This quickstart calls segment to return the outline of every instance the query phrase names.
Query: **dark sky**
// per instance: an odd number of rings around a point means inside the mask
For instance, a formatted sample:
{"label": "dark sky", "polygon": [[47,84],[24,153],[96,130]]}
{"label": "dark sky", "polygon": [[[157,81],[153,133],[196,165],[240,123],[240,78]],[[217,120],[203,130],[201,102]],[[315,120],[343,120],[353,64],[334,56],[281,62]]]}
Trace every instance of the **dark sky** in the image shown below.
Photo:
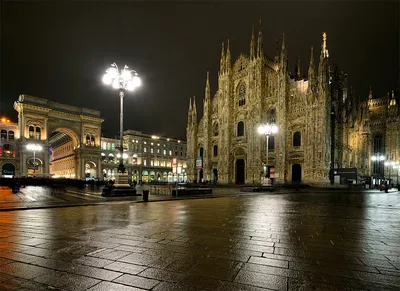
{"label": "dark sky", "polygon": [[105,120],[103,127],[105,136],[115,136],[119,128],[119,101],[117,92],[101,83],[102,74],[113,61],[122,66],[126,64],[137,71],[142,78],[143,87],[125,97],[125,129],[129,128],[170,137],[185,138],[188,105],[190,96],[197,96],[198,112],[204,92],[206,71],[210,70],[212,96],[217,88],[217,74],[221,50],[221,42],[230,38],[232,59],[236,59],[240,52],[248,53],[252,25],[255,24],[257,34],[259,18],[263,20],[264,50],[271,56],[275,55],[276,40],[284,32],[288,50],[290,66],[293,70],[296,58],[300,57],[303,69],[307,70],[311,44],[315,49],[315,56],[319,56],[322,32],[326,30],[331,61],[347,72],[351,83],[361,99],[366,99],[371,84],[375,95],[381,96],[396,87],[399,77],[399,2],[365,1],[349,2],[287,2],[179,2],[95,2],[5,2],[3,6],[2,33],[2,79],[0,113],[9,115],[16,122],[17,116],[12,107],[14,101],[23,93],[59,102],[100,110]]}

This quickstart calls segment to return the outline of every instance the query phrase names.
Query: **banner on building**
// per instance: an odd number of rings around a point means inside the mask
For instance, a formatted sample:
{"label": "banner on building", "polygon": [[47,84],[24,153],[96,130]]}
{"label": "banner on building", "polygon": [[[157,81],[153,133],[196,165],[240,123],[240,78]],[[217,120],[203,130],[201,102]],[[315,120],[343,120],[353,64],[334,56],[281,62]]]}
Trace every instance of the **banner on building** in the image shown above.
{"label": "banner on building", "polygon": [[202,158],[200,155],[198,158],[197,156],[196,163],[196,168],[200,168],[199,169],[203,168],[202,159]]}

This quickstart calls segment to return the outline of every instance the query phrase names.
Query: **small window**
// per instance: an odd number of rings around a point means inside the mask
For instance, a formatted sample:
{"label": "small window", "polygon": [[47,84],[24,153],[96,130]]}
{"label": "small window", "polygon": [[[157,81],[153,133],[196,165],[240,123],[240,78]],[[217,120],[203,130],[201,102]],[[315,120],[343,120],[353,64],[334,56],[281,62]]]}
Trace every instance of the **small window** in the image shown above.
{"label": "small window", "polygon": [[240,121],[237,126],[237,135],[238,137],[243,136],[244,136],[244,122]]}
{"label": "small window", "polygon": [[301,133],[299,132],[295,132],[293,136],[293,145],[294,147],[298,147],[301,146]]}
{"label": "small window", "polygon": [[14,140],[14,131],[8,131],[8,139],[10,140]]}
{"label": "small window", "polygon": [[199,155],[202,157],[203,157],[204,151],[203,147],[201,147],[199,151]]}
{"label": "small window", "polygon": [[150,151],[152,153],[154,153],[154,149],[152,147]]}
{"label": "small window", "polygon": [[95,136],[93,135],[91,135],[91,146],[95,146]]}
{"label": "small window", "polygon": [[146,154],[147,151],[147,148],[145,146],[143,150]]}
{"label": "small window", "polygon": [[244,106],[246,102],[245,96],[246,94],[246,89],[244,85],[241,85],[239,89],[239,94],[238,99],[239,103],[238,101],[239,106]]}
{"label": "small window", "polygon": [[166,150],[164,148],[163,153],[165,156],[166,154]]}
{"label": "small window", "polygon": [[218,146],[216,145],[214,145],[213,150],[214,157],[218,156]]}
{"label": "small window", "polygon": [[86,145],[89,145],[90,143],[90,136],[88,133],[86,136]]}

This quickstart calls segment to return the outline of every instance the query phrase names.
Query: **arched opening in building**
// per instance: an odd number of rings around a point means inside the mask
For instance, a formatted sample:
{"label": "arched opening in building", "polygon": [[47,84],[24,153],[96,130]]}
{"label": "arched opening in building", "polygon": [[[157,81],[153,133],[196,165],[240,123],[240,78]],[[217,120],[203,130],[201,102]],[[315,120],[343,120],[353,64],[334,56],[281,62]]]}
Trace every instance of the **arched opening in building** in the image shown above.
{"label": "arched opening in building", "polygon": [[301,133],[297,131],[297,132],[294,133],[293,138],[293,147],[300,147],[301,145]]}
{"label": "arched opening in building", "polygon": [[1,177],[6,178],[13,178],[15,175],[15,165],[11,163],[4,163],[2,166],[2,168]]}
{"label": "arched opening in building", "polygon": [[245,182],[245,163],[244,159],[239,159],[237,160],[236,161],[236,184],[244,184]]}
{"label": "arched opening in building", "polygon": [[[75,159],[75,150],[79,143],[77,135],[72,130],[60,128],[53,131],[48,139],[50,147],[49,146],[50,156],[50,174],[55,178],[68,178],[72,179],[76,178]],[[87,162],[84,166],[84,172],[81,178],[97,178],[97,165],[93,162]],[[111,175],[106,175],[110,178],[111,178]]]}
{"label": "arched opening in building", "polygon": [[85,165],[85,178],[87,179],[94,178],[98,178],[97,175],[97,168],[96,164],[92,161],[88,161]]}
{"label": "arched opening in building", "polygon": [[300,183],[302,179],[302,169],[300,164],[293,164],[292,167],[292,182],[295,183]]}
{"label": "arched opening in building", "polygon": [[28,158],[27,163],[27,172],[29,176],[31,176],[40,175],[44,173],[43,165],[43,161],[40,159],[32,156]]}

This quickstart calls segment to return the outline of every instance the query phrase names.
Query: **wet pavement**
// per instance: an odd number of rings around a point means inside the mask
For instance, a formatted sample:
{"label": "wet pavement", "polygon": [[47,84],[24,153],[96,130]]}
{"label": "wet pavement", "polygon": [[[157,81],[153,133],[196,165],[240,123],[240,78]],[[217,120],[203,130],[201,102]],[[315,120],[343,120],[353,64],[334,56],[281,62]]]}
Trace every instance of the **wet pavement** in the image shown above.
{"label": "wet pavement", "polygon": [[[400,290],[400,192],[394,191],[387,193],[371,190],[363,192],[320,190],[311,189],[303,192],[261,193],[229,196],[210,199],[189,199],[142,203],[131,201],[103,202],[83,207],[51,208],[5,211],[0,211],[0,290],[222,290]],[[30,195],[33,200],[44,194],[40,201],[50,199],[75,200],[73,193],[51,198],[39,191],[35,195],[33,190],[22,195]]]}

